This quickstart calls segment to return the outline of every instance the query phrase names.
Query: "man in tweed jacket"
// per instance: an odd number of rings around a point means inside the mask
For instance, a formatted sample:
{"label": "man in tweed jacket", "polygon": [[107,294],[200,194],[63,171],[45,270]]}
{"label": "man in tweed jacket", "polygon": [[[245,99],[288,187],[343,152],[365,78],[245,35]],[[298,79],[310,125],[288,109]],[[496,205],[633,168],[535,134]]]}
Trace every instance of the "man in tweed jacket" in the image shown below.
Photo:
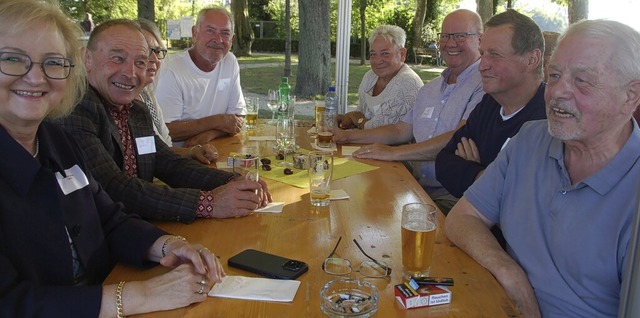
{"label": "man in tweed jacket", "polygon": [[[197,217],[211,218],[234,217],[247,215],[257,208],[266,205],[271,199],[265,183],[246,180],[236,180],[233,174],[204,166],[174,153],[154,134],[151,116],[143,103],[135,99],[144,85],[144,79],[150,51],[137,23],[127,20],[112,20],[102,24],[95,29],[88,42],[84,60],[88,75],[89,89],[83,99],[70,116],[61,120],[60,124],[77,138],[93,175],[115,201],[122,201],[129,213],[136,213],[147,219],[168,220],[190,223]],[[154,176],[168,185],[153,184]]]}

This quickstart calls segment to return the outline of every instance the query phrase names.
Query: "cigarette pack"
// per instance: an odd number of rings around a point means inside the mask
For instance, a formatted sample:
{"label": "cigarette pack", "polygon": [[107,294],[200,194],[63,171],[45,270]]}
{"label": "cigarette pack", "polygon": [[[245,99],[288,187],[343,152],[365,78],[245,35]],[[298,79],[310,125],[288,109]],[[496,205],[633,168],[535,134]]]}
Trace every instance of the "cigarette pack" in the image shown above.
{"label": "cigarette pack", "polygon": [[397,300],[407,309],[447,304],[451,302],[451,292],[447,287],[439,285],[419,285],[412,280],[403,284],[399,284],[395,286],[395,295]]}

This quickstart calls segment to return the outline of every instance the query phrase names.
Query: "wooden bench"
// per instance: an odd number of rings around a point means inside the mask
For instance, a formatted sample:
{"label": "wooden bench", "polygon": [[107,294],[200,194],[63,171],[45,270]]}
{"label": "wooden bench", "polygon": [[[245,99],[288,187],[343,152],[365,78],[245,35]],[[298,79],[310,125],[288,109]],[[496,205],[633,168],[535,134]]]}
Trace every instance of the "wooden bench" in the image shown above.
{"label": "wooden bench", "polygon": [[[440,60],[439,51],[438,49],[428,48],[424,48],[420,47],[418,48],[414,47],[413,49],[414,55],[414,62],[415,64],[420,64],[421,66],[423,59],[432,60],[436,65],[440,65],[439,60]],[[418,59],[420,59],[420,62],[418,63]]]}

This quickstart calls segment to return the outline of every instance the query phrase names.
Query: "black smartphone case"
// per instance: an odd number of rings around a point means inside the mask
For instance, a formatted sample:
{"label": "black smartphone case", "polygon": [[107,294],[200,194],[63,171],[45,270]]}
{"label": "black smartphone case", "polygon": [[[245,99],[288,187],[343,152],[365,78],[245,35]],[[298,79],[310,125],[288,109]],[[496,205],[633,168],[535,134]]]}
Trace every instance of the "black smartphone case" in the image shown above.
{"label": "black smartphone case", "polygon": [[228,259],[228,266],[237,268],[261,275],[269,278],[282,279],[295,279],[304,273],[308,271],[308,265],[301,261],[294,260],[252,249],[247,249]]}

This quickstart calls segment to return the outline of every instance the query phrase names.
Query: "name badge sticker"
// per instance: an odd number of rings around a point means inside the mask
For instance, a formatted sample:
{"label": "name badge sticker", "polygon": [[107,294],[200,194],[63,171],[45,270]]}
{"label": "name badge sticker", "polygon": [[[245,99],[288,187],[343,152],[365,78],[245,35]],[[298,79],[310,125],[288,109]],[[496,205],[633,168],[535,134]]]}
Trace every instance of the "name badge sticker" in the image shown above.
{"label": "name badge sticker", "polygon": [[432,117],[434,111],[434,107],[427,107],[421,115],[420,117],[423,118],[427,118],[427,119]]}
{"label": "name badge sticker", "polygon": [[77,190],[81,189],[85,187],[89,184],[86,176],[78,165],[74,165],[74,166],[64,171],[66,176],[67,177],[63,176],[60,172],[56,172],[55,175],[59,185],[64,194],[67,195]]}
{"label": "name badge sticker", "polygon": [[155,141],[154,137],[152,136],[148,136],[146,137],[140,137],[136,138],[136,142],[138,153],[139,155],[143,155],[156,152]]}

